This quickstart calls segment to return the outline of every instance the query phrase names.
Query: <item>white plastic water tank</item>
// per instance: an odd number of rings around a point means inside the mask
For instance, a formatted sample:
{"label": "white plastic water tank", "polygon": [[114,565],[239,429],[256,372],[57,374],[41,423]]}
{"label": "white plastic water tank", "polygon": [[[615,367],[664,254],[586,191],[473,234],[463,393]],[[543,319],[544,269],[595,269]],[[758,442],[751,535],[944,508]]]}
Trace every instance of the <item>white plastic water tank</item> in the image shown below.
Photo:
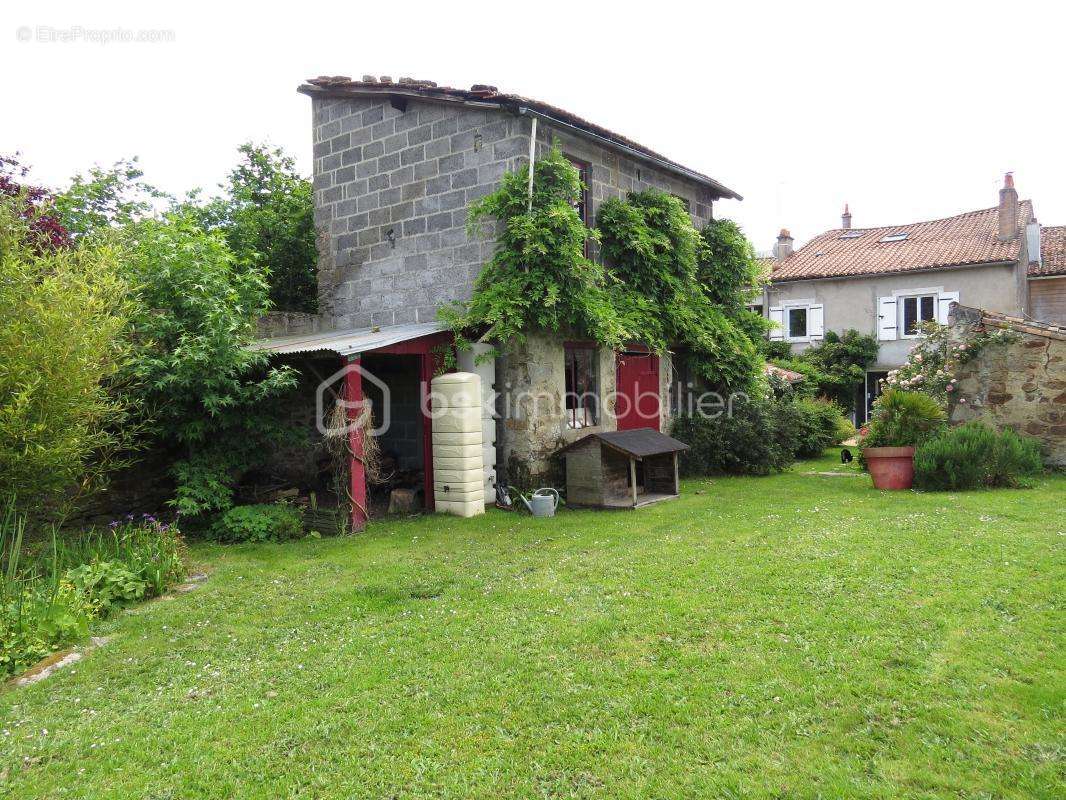
{"label": "white plastic water tank", "polygon": [[481,379],[479,375],[466,371],[438,376],[431,381],[432,419],[432,440],[435,506],[437,511],[467,517],[483,513],[485,506]]}
{"label": "white plastic water tank", "polygon": [[481,377],[482,406],[481,412],[483,459],[484,459],[485,495],[486,504],[491,506],[495,502],[496,470],[497,456],[496,439],[495,399],[494,392],[496,381],[494,351],[493,346],[481,343],[474,343],[469,350],[461,350],[458,354],[459,367],[462,371],[475,373]]}

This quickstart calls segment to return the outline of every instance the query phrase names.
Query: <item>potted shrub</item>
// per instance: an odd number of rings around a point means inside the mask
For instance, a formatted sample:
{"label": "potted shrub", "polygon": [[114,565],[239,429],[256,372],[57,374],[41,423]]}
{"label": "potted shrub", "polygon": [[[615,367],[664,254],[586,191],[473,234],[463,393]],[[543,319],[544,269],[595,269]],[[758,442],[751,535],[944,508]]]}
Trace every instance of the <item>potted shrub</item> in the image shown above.
{"label": "potted shrub", "polygon": [[871,475],[875,488],[898,490],[911,488],[914,477],[914,448],[937,432],[944,425],[945,415],[943,409],[932,397],[922,393],[887,389],[876,402],[868,431],[861,441],[863,462]]}

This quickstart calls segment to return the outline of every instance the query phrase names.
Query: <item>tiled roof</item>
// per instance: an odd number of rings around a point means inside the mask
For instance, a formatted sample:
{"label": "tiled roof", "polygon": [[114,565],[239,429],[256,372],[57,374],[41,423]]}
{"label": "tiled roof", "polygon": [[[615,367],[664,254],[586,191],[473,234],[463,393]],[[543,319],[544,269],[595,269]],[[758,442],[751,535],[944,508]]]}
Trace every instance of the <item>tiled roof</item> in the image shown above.
{"label": "tiled roof", "polygon": [[1059,340],[1066,341],[1066,327],[1055,323],[1048,323],[986,310],[965,306],[958,303],[952,303],[950,321],[974,325],[978,324],[986,328],[991,327]]}
{"label": "tiled roof", "polygon": [[1041,232],[1041,256],[1042,264],[1031,263],[1029,267],[1029,276],[1066,275],[1066,226],[1056,226],[1054,227],[1042,227]]}
{"label": "tiled roof", "polygon": [[784,380],[790,384],[794,384],[802,381],[806,378],[803,374],[768,363],[764,365],[764,373],[769,376],[776,376]]}
{"label": "tiled roof", "polygon": [[394,81],[387,77],[378,78],[366,75],[360,81],[344,76],[323,76],[310,79],[298,89],[305,94],[346,95],[363,96],[370,95],[413,96],[444,101],[470,102],[485,105],[493,105],[513,111],[523,108],[609,141],[617,146],[630,150],[694,181],[708,187],[716,198],[742,199],[740,195],[714,179],[673,161],[634,141],[559,108],[540,101],[513,94],[502,93],[494,86],[475,84],[468,90],[439,86],[433,82],[404,78]]}
{"label": "tiled roof", "polygon": [[[1018,258],[1025,226],[1032,217],[1031,201],[1019,201],[1018,236],[1005,242],[998,239],[998,207],[974,211],[943,219],[902,225],[862,229],[834,229],[821,234],[778,264],[772,275],[773,282],[835,277],[860,276],[1012,261]],[[906,233],[906,238],[896,241],[881,241],[887,236]]]}

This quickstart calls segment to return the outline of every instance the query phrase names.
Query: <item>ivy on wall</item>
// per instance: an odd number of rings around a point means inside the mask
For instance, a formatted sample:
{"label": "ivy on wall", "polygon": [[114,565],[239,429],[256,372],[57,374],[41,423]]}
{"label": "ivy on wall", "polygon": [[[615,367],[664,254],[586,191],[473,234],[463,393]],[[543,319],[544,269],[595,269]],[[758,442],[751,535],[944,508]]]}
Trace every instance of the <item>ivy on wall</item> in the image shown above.
{"label": "ivy on wall", "polygon": [[[533,196],[530,203],[528,165],[504,176],[499,189],[471,206],[469,228],[472,233],[494,233],[499,247],[476,281],[471,301],[443,309],[442,317],[454,331],[459,348],[469,347],[471,335],[492,342],[522,341],[529,332],[571,330],[613,349],[621,349],[629,342],[641,342],[660,352],[674,347],[695,373],[713,387],[744,388],[757,374],[762,361],[755,341],[767,330],[760,316],[745,309],[758,275],[754,251],[735,225],[727,221],[713,222],[703,232],[696,230],[680,200],[662,192],[646,191],[603,203],[595,230],[584,225],[576,209],[582,187],[578,172],[554,144],[547,156],[535,164]],[[586,240],[600,241],[603,264],[585,257]]]}

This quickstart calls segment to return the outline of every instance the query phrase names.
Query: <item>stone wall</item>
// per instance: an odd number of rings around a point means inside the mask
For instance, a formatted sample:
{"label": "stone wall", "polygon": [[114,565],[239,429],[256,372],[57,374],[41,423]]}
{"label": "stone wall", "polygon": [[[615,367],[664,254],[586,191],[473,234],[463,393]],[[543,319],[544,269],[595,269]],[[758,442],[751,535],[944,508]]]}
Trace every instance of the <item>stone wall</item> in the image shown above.
{"label": "stone wall", "polygon": [[[598,350],[598,390],[601,402],[596,426],[579,429],[570,428],[565,407],[564,342],[575,337],[561,333],[557,336],[529,335],[524,342],[505,348],[497,366],[497,389],[501,396],[498,406],[503,428],[500,458],[503,465],[521,464],[534,477],[539,476],[557,483],[561,466],[551,457],[558,449],[590,433],[617,430],[613,397],[616,390],[616,355],[606,347]],[[660,400],[662,411],[661,430],[669,430],[669,391],[670,355],[664,353],[660,358]],[[514,484],[520,476],[508,474],[508,480]]]}
{"label": "stone wall", "polygon": [[[1066,332],[1045,331],[1036,325],[1010,325],[1018,339],[1013,343],[989,346],[979,353],[975,359],[963,365],[957,375],[958,387],[950,409],[951,423],[980,420],[1001,429],[1007,427],[1041,441],[1046,463],[1066,467]],[[953,335],[958,339],[965,337],[977,322],[971,319],[957,319],[953,326]]]}

